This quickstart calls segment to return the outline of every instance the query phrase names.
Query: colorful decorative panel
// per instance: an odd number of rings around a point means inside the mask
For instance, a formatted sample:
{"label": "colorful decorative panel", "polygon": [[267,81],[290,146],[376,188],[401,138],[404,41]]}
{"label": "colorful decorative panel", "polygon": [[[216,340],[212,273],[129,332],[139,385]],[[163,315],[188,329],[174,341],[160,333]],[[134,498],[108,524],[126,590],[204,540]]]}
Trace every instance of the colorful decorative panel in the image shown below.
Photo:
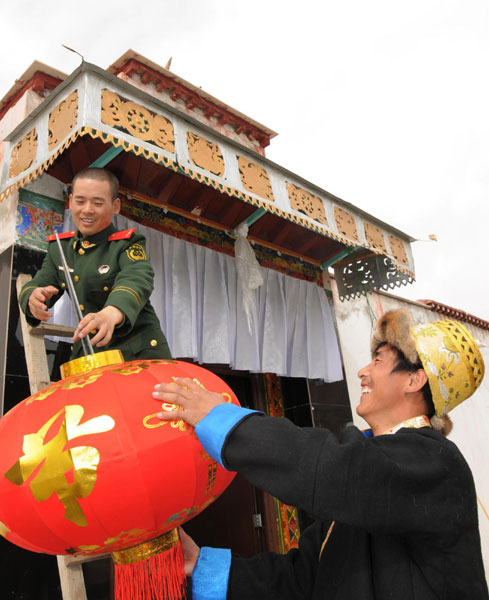
{"label": "colorful decorative panel", "polygon": [[56,231],[61,232],[63,227],[64,217],[64,202],[37,194],[24,189],[20,189],[17,209],[16,230],[17,239],[16,242],[20,245],[43,250],[47,249],[46,237]]}
{"label": "colorful decorative panel", "polygon": [[102,92],[101,109],[101,118],[102,122],[130,134],[137,138],[151,143],[169,152],[173,153],[175,149],[175,141],[173,125],[170,120],[159,114],[153,112],[139,104],[126,99],[105,88]]}
{"label": "colorful decorative panel", "polygon": [[218,176],[224,176],[224,160],[219,146],[192,132],[188,131],[187,134],[187,144],[190,158],[195,165]]}
{"label": "colorful decorative panel", "polygon": [[290,202],[292,208],[302,213],[327,226],[328,224],[323,203],[320,198],[289,182],[286,182],[287,189]]}
{"label": "colorful decorative panel", "polygon": [[36,158],[38,141],[37,131],[34,127],[29,133],[24,136],[15,146],[12,151],[9,169],[9,177],[15,177],[20,174],[31,166]]}
{"label": "colorful decorative panel", "polygon": [[73,132],[77,124],[78,106],[78,92],[76,89],[64,100],[57,105],[49,114],[48,127],[48,147],[50,151],[60,144],[69,134]]}
{"label": "colorful decorative panel", "polygon": [[398,262],[406,266],[409,266],[409,262],[407,256],[405,247],[402,241],[398,238],[389,234],[389,243],[391,250],[392,254],[396,260]]}
{"label": "colorful decorative panel", "polygon": [[[186,241],[206,247],[234,257],[234,240],[224,231],[167,210],[164,206],[160,206],[131,191],[131,200],[127,199],[125,193],[121,192],[122,207],[121,212],[124,216],[144,225]],[[322,287],[322,271],[320,266],[294,256],[281,252],[258,243],[254,244],[254,252],[261,266],[275,270],[287,275],[315,283]]]}
{"label": "colorful decorative panel", "polygon": [[241,156],[237,155],[240,178],[243,185],[247,190],[257,195],[272,201],[274,201],[273,191],[267,171],[259,165]]}
{"label": "colorful decorative panel", "polygon": [[[285,504],[274,497],[274,502],[277,519],[279,541],[281,552],[285,554],[292,548],[297,548],[299,544],[300,530],[298,519],[297,508]],[[265,381],[266,397],[266,409],[269,416],[280,418],[284,416],[284,408],[280,377],[272,373],[267,373],[264,375]]]}
{"label": "colorful decorative panel", "polygon": [[355,241],[359,241],[359,238],[355,222],[353,215],[338,206],[334,206],[334,212],[336,224],[340,235],[344,236],[351,240]]}
{"label": "colorful decorative panel", "polygon": [[364,222],[364,226],[366,237],[368,243],[372,248],[381,252],[387,255],[387,250],[383,233],[379,228],[369,223]]}

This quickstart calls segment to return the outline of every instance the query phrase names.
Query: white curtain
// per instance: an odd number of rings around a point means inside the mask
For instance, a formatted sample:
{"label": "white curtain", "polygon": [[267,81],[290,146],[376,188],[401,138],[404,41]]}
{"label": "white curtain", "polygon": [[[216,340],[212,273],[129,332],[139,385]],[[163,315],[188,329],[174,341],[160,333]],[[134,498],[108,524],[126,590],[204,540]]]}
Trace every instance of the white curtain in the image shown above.
{"label": "white curtain", "polygon": [[[263,269],[264,284],[254,292],[256,296],[253,335],[249,332],[246,315],[242,304],[240,286],[233,257],[166,235],[117,215],[114,221],[118,229],[136,228],[146,236],[148,254],[155,270],[155,283],[151,301],[159,318],[174,357],[189,357],[201,363],[214,363],[229,364],[233,369],[255,372],[272,372],[278,375],[335,381],[343,379],[339,349],[330,307],[324,290],[315,284],[284,275],[274,270]],[[67,303],[58,302],[55,306],[54,322],[74,325]],[[68,210],[65,219],[65,230],[74,227]]]}

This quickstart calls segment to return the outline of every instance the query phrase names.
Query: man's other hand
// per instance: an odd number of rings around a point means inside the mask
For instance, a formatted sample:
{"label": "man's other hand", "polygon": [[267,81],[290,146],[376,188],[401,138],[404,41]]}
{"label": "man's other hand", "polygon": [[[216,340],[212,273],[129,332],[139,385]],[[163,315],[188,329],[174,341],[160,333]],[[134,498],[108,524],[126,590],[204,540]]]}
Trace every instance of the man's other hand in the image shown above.
{"label": "man's other hand", "polygon": [[31,314],[35,318],[41,321],[47,321],[52,316],[52,312],[48,311],[46,303],[53,295],[58,294],[59,290],[53,286],[47,286],[45,287],[38,287],[34,289],[29,298],[28,305]]}
{"label": "man's other hand", "polygon": [[208,391],[201,387],[198,383],[186,378],[176,378],[173,383],[161,383],[156,385],[152,394],[155,399],[170,406],[163,406],[163,412],[158,413],[158,418],[171,421],[182,419],[194,427],[201,420],[216,406],[226,402],[222,395]]}
{"label": "man's other hand", "polygon": [[96,313],[90,313],[84,316],[82,320],[80,321],[73,337],[73,342],[76,342],[85,337],[93,331],[97,331],[90,340],[92,344],[98,347],[103,347],[107,345],[112,338],[114,328],[123,321],[124,316],[121,310],[114,306],[108,305],[100,311]]}
{"label": "man's other hand", "polygon": [[178,531],[182,547],[184,560],[185,573],[187,577],[191,577],[200,553],[200,548],[188,534],[180,527],[178,527]]}

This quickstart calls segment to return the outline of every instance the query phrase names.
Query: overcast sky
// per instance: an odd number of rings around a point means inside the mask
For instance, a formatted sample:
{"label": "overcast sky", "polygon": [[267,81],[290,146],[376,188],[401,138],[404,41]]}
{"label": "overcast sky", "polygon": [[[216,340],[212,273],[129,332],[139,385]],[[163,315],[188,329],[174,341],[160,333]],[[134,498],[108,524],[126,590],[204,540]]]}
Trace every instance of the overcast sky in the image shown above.
{"label": "overcast sky", "polygon": [[105,68],[130,48],[163,66],[172,55],[172,71],[279,133],[267,150],[268,158],[421,241],[434,232],[439,242],[420,241],[413,244],[417,282],[398,291],[410,299],[431,298],[489,320],[488,248],[489,212],[489,3],[485,0],[304,0],[300,2],[267,0],[147,0],[137,3],[111,0],[75,2],[17,0],[2,4],[0,99],[35,59],[69,74],[79,65],[79,58],[61,47],[65,44],[83,53],[85,60]]}

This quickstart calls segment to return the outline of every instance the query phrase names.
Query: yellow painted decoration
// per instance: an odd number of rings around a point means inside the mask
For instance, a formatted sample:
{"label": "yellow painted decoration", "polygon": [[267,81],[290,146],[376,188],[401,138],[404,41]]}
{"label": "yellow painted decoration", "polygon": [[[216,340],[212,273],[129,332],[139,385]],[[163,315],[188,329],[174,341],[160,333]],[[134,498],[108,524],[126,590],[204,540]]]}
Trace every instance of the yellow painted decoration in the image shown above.
{"label": "yellow painted decoration", "polygon": [[[85,498],[91,493],[96,481],[98,464],[101,456],[95,447],[83,446],[66,448],[69,441],[82,436],[110,431],[115,425],[114,419],[106,414],[80,424],[84,411],[83,407],[78,405],[69,405],[53,416],[35,433],[25,435],[23,445],[24,454],[4,475],[12,483],[19,486],[26,482],[35,471],[35,476],[30,480],[29,487],[35,499],[40,502],[47,500],[54,492],[65,508],[65,518],[80,526],[87,526],[87,520],[76,498]],[[67,475],[70,471],[73,475],[73,482],[68,484]],[[57,423],[57,433],[53,435]],[[45,442],[47,435],[49,440]]]}
{"label": "yellow painted decoration", "polygon": [[428,378],[436,413],[439,417],[447,413],[470,396],[479,386],[483,378],[485,369],[483,359],[477,344],[468,329],[460,323],[446,318],[446,320],[416,326],[412,328],[412,332],[418,354]]}
{"label": "yellow painted decoration", "polygon": [[274,202],[274,197],[271,184],[268,173],[264,168],[244,157],[237,155],[238,165],[240,177],[243,185],[247,190],[271,201]]}
{"label": "yellow painted decoration", "polygon": [[173,125],[170,120],[162,115],[153,112],[139,104],[128,100],[107,89],[102,91],[101,106],[101,118],[102,122],[110,126],[119,128],[127,132],[135,137],[152,143],[169,152],[173,153],[175,149],[175,141]]}
{"label": "yellow painted decoration", "polygon": [[9,177],[16,177],[29,168],[35,160],[37,152],[38,142],[38,136],[35,128],[33,128],[16,144],[12,150],[9,169]]}
{"label": "yellow painted decoration", "polygon": [[305,214],[326,226],[329,226],[325,212],[323,201],[318,197],[299,187],[289,182],[286,182],[287,191],[290,201],[291,208]]}
{"label": "yellow painted decoration", "polygon": [[195,165],[217,176],[223,177],[225,168],[224,160],[220,149],[218,145],[198,135],[188,131],[187,134],[187,144],[190,158]]}
{"label": "yellow painted decoration", "polygon": [[78,109],[78,91],[75,90],[52,110],[49,115],[48,126],[48,148],[50,152],[75,129],[77,121]]}

